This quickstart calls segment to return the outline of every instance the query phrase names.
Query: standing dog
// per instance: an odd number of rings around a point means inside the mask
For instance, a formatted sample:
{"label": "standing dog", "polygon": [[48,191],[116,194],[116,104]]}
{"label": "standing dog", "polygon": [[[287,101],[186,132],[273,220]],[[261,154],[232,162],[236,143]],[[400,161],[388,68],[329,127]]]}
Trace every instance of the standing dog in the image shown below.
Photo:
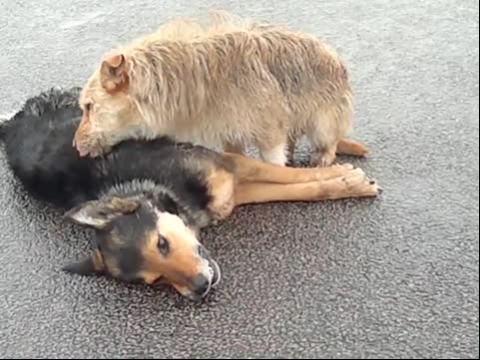
{"label": "standing dog", "polygon": [[128,140],[115,145],[108,155],[96,158],[80,157],[70,144],[82,114],[77,102],[79,89],[64,91],[53,89],[27,101],[23,109],[10,120],[0,125],[0,138],[4,143],[9,166],[27,190],[36,197],[68,210],[67,217],[78,223],[94,228],[96,232],[96,245],[92,255],[65,268],[69,272],[86,275],[103,273],[125,281],[142,281],[149,284],[162,280],[172,285],[183,295],[195,299],[203,298],[220,279],[220,268],[198,240],[198,231],[215,221],[225,219],[237,207],[245,204],[281,201],[312,201],[353,197],[376,196],[379,186],[367,178],[362,170],[346,165],[323,168],[297,169],[272,165],[235,154],[223,154],[198,146],[173,141],[165,137],[149,140]]}
{"label": "standing dog", "polygon": [[112,146],[124,139],[168,135],[179,141],[190,141],[206,145],[222,146],[226,151],[242,153],[246,146],[257,146],[264,161],[283,166],[293,154],[295,142],[305,134],[313,146],[312,165],[328,166],[333,162],[337,152],[363,156],[367,151],[363,146],[345,139],[352,126],[353,98],[347,69],[334,50],[313,36],[273,26],[239,22],[226,18],[204,27],[193,21],[173,21],[157,31],[109,54],[89,79],[83,89],[80,100],[84,115],[75,136],[75,144],[80,154],[95,156],[108,152]]}

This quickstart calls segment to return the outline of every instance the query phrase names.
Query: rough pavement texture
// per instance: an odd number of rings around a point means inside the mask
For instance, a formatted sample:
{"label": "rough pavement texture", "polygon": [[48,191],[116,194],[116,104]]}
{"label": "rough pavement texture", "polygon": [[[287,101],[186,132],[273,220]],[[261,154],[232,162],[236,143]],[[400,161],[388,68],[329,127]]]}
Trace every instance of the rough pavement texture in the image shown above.
{"label": "rough pavement texture", "polygon": [[[209,8],[224,8],[240,14],[287,24],[325,37],[341,52],[351,68],[357,99],[355,137],[367,141],[373,152],[369,161],[356,161],[386,189],[379,199],[309,204],[280,204],[240,208],[229,221],[206,232],[203,240],[224,268],[224,282],[203,304],[193,304],[168,289],[128,286],[108,280],[72,277],[60,272],[61,265],[88,252],[90,233],[64,222],[57,212],[28,198],[5,169],[5,159],[0,151],[0,356],[5,357],[141,356],[156,357],[281,357],[479,357],[478,297],[479,293],[479,173],[478,2],[473,0],[387,1],[383,0],[302,2],[290,0],[276,3],[263,0],[226,1],[80,1],[48,0],[40,2],[0,0],[1,34],[0,71],[0,113],[7,114],[17,109],[26,98],[53,85],[81,85],[104,51],[117,44],[151,30],[166,19],[179,15],[204,15]],[[305,160],[305,148],[297,153],[297,161]]]}

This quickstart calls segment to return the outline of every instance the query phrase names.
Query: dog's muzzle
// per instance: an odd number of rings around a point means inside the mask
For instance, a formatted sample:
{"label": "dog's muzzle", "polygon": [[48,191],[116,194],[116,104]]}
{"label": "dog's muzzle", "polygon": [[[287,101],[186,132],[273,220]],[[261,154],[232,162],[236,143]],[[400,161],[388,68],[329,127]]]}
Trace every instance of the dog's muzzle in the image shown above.
{"label": "dog's muzzle", "polygon": [[204,268],[202,272],[193,279],[191,286],[192,294],[189,296],[194,300],[201,300],[209,293],[211,289],[218,285],[221,280],[221,271],[219,266],[217,262],[213,260],[207,250],[200,244],[199,250],[199,254],[204,262]]}
{"label": "dog's muzzle", "polygon": [[73,145],[74,149],[75,147],[80,157],[84,157],[89,156],[93,158],[97,157],[101,155],[101,152],[97,150],[90,149],[83,145],[78,143],[74,140]]}

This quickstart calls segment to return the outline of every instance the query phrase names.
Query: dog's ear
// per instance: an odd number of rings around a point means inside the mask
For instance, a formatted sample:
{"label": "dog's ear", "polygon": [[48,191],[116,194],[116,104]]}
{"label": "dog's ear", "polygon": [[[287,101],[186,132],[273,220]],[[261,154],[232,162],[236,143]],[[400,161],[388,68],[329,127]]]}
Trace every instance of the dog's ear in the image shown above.
{"label": "dog's ear", "polygon": [[127,64],[125,56],[122,54],[111,54],[104,59],[101,65],[100,72],[100,81],[102,86],[107,92],[112,93],[125,89],[128,85],[128,81]]}
{"label": "dog's ear", "polygon": [[105,268],[103,260],[101,255],[99,251],[95,250],[93,254],[86,258],[80,261],[72,263],[63,267],[63,271],[73,274],[84,275],[102,274]]}
{"label": "dog's ear", "polygon": [[89,201],[78,206],[66,212],[65,217],[70,219],[77,223],[98,229],[102,229],[117,217],[134,212],[139,208],[140,204],[139,198],[135,197],[126,198],[112,197],[102,199]]}

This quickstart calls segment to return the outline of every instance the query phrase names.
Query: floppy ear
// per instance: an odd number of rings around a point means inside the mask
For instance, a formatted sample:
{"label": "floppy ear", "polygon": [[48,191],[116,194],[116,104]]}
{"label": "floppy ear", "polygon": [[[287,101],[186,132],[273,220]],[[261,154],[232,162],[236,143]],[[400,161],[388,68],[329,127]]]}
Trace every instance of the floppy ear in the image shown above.
{"label": "floppy ear", "polygon": [[78,206],[68,211],[64,216],[77,223],[98,229],[102,229],[118,216],[131,213],[137,210],[140,205],[140,199],[133,197],[128,198],[110,197],[104,199],[89,201]]}
{"label": "floppy ear", "polygon": [[74,274],[83,275],[88,275],[99,274],[103,273],[104,269],[104,265],[102,257],[99,251],[95,250],[93,254],[86,258],[80,261],[72,263],[63,267],[63,271]]}
{"label": "floppy ear", "polygon": [[128,79],[126,59],[123,54],[114,54],[106,57],[104,61],[102,62],[100,70],[100,82],[103,87],[107,92],[112,93],[122,90],[128,86]]}

